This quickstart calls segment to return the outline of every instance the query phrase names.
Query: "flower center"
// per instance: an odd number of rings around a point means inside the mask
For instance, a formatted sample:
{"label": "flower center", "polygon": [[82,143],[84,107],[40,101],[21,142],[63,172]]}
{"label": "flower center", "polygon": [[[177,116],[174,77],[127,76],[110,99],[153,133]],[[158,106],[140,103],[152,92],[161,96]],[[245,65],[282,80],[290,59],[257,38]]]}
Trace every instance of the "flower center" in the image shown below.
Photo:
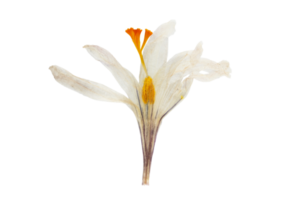
{"label": "flower center", "polygon": [[130,28],[125,31],[131,38],[139,54],[143,68],[144,69],[147,76],[144,81],[144,84],[142,90],[142,98],[144,103],[147,104],[148,102],[151,104],[153,104],[155,99],[155,90],[152,79],[148,74],[147,69],[145,65],[144,59],[142,53],[142,51],[147,41],[152,34],[152,33],[150,30],[146,29],[145,30],[144,40],[142,46],[140,44],[140,35],[142,31],[140,28],[136,29]]}

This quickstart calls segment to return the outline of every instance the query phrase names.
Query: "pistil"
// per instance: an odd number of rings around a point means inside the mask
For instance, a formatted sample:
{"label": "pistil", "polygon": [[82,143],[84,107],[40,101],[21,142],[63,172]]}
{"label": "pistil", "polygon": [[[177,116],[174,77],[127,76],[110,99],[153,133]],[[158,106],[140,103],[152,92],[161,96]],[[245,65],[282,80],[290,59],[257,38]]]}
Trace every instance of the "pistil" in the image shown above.
{"label": "pistil", "polygon": [[150,30],[146,29],[145,30],[144,40],[142,46],[140,44],[140,35],[142,31],[140,28],[136,29],[130,28],[125,31],[131,38],[139,54],[142,65],[147,77],[145,78],[144,83],[142,90],[142,98],[144,103],[146,104],[148,103],[153,104],[155,100],[155,87],[154,87],[152,79],[148,74],[147,70],[142,53],[143,50],[147,41],[152,34],[152,33]]}
{"label": "pistil", "polygon": [[130,28],[125,31],[131,38],[139,54],[141,61],[142,64],[146,74],[148,77],[148,74],[146,66],[143,58],[142,51],[147,41],[152,34],[151,30],[145,29],[145,33],[144,40],[141,48],[140,43],[140,35],[142,31],[140,28],[136,29]]}

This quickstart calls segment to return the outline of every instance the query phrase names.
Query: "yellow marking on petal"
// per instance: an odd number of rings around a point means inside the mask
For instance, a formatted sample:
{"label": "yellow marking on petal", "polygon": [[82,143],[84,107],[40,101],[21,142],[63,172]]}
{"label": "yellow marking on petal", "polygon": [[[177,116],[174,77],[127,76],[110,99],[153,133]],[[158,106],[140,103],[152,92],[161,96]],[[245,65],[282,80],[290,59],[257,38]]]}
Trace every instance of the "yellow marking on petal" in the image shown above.
{"label": "yellow marking on petal", "polygon": [[142,30],[138,28],[139,29],[128,28],[125,32],[130,36],[139,54],[141,61],[143,67],[147,76],[148,76],[147,68],[146,68],[144,60],[142,53],[142,51],[147,41],[152,34],[152,32],[150,30],[146,29],[145,32],[144,40],[141,48],[140,41],[140,35],[142,31]]}
{"label": "yellow marking on petal", "polygon": [[155,90],[152,79],[149,75],[148,77],[145,78],[144,83],[142,90],[142,98],[144,103],[147,104],[149,102],[151,104],[153,104],[155,100]]}
{"label": "yellow marking on petal", "polygon": [[184,99],[184,96],[181,95],[181,100]]}

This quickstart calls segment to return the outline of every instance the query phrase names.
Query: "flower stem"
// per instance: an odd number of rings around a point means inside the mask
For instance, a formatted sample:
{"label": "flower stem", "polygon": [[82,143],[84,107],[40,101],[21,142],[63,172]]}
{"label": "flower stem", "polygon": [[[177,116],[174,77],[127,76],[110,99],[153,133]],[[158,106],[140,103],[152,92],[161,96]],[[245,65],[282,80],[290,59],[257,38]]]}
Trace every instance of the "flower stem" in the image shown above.
{"label": "flower stem", "polygon": [[143,176],[142,185],[149,185],[150,173],[151,163],[151,159],[153,158],[148,158],[146,161],[145,159],[143,171]]}
{"label": "flower stem", "polygon": [[141,133],[141,137],[142,141],[144,163],[143,168],[143,174],[142,185],[149,185],[150,173],[151,166],[154,150],[156,139],[159,124],[156,123],[152,121],[147,124],[147,127],[144,132],[143,130]]}

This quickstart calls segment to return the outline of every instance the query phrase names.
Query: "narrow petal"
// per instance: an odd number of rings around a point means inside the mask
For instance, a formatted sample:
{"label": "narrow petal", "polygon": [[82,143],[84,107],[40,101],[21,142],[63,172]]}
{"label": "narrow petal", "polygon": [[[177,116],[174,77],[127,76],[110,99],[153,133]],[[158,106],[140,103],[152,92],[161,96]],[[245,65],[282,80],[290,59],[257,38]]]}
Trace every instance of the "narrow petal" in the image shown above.
{"label": "narrow petal", "polygon": [[64,69],[58,66],[52,66],[48,69],[50,69],[56,81],[63,85],[64,86],[92,99],[101,101],[116,102],[121,102],[127,104],[132,110],[135,106],[130,99],[129,99],[123,95],[111,89],[104,85],[94,82],[77,77],[71,74],[71,73]]}
{"label": "narrow petal", "polygon": [[118,61],[106,50],[98,46],[94,45],[87,45],[83,47],[90,53],[90,54],[93,58],[101,62],[113,75],[118,82],[119,84],[126,93],[127,94],[129,99],[136,105],[138,105],[138,99],[136,91],[138,90],[139,92],[139,86],[136,79],[135,78],[130,71],[129,71],[120,65]]}
{"label": "narrow petal", "polygon": [[[158,70],[165,64],[167,60],[168,48],[168,37],[175,33],[175,27],[176,21],[172,20],[159,26],[153,33],[149,40],[145,46],[143,54],[144,59],[147,70],[150,77],[154,77]],[[140,76],[140,84],[144,80],[146,76],[142,67],[141,65]]]}

